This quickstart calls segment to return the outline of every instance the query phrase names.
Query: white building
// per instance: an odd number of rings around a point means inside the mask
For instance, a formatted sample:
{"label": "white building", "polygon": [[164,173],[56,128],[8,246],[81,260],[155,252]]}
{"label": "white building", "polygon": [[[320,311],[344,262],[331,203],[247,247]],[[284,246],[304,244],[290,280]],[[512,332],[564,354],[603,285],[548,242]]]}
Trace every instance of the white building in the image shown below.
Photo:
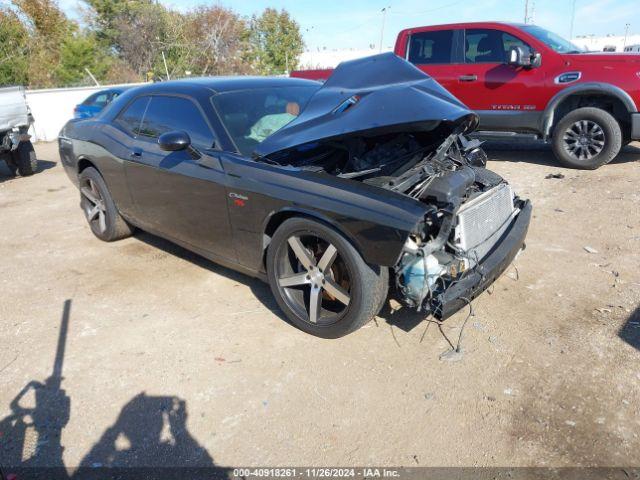
{"label": "white building", "polygon": [[615,52],[624,52],[624,46],[636,45],[640,44],[640,35],[628,35],[625,40],[625,36],[606,35],[608,36],[595,36],[589,35],[587,36],[580,36],[572,39],[573,43],[589,51],[604,51],[605,47],[615,47]]}

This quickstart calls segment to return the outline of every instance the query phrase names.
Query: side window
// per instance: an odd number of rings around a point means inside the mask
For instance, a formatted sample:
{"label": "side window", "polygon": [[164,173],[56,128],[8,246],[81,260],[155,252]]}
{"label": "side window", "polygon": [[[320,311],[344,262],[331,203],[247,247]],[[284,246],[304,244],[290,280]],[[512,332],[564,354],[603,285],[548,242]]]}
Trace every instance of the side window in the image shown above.
{"label": "side window", "polygon": [[453,38],[454,34],[454,30],[441,30],[439,31],[431,31],[412,34],[410,38],[408,60],[414,64],[447,64],[452,62]]}
{"label": "side window", "polygon": [[150,97],[141,97],[138,98],[121,112],[115,120],[114,123],[127,132],[132,135],[135,136],[140,134],[140,126],[149,102]]}
{"label": "side window", "polygon": [[193,102],[185,98],[165,96],[153,96],[144,118],[141,130],[141,135],[157,139],[163,133],[176,130],[185,130],[189,135],[193,143],[210,149],[214,144],[214,137],[200,110]]}
{"label": "side window", "polygon": [[497,30],[481,29],[467,29],[465,37],[465,57],[466,63],[503,63],[505,59],[504,49],[502,43],[502,32]]}
{"label": "side window", "polygon": [[94,106],[102,108],[108,103],[109,93],[104,92],[100,93],[100,92],[92,95],[83,102],[84,105],[89,106]]}
{"label": "side window", "polygon": [[511,35],[503,31],[502,35],[503,43],[503,47],[505,54],[505,62],[508,58],[509,51],[512,47],[517,46],[522,47],[526,51],[532,48],[526,43],[518,38]]}

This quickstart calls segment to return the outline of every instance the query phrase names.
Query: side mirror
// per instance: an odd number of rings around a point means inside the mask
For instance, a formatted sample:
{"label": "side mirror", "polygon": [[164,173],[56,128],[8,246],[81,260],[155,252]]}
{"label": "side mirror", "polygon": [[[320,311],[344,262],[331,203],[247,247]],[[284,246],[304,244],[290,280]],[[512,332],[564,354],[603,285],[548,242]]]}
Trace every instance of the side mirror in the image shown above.
{"label": "side mirror", "polygon": [[171,151],[169,152],[184,150],[191,146],[191,140],[188,134],[184,131],[173,131],[162,134],[158,139],[158,143],[161,149],[165,151]]}
{"label": "side mirror", "polygon": [[541,63],[541,55],[521,46],[513,46],[509,49],[507,62],[509,65],[527,68],[539,67]]}
{"label": "side mirror", "polygon": [[537,68],[541,66],[542,62],[542,56],[540,53],[536,52],[532,55],[531,66],[533,68]]}

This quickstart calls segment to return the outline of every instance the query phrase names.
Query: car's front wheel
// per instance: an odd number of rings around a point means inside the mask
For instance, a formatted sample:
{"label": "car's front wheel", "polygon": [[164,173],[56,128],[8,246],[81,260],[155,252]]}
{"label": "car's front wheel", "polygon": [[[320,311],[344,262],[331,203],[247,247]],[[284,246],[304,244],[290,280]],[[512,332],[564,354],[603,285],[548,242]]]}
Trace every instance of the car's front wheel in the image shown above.
{"label": "car's front wheel", "polygon": [[79,176],[79,181],[81,200],[81,207],[83,211],[91,229],[95,236],[104,241],[112,241],[124,238],[132,234],[132,229],[120,215],[110,194],[106,184],[100,173],[94,167],[88,167],[81,172]]}
{"label": "car's front wheel", "polygon": [[301,217],[286,220],[274,234],[267,253],[267,270],[270,286],[279,306],[293,325],[310,334],[325,338],[339,338],[363,326],[377,314],[388,291],[388,268],[368,265],[350,242],[329,226],[313,220]]}
{"label": "car's front wheel", "polygon": [[620,152],[622,145],[622,135],[620,125],[612,115],[602,109],[590,107],[584,107],[572,111],[560,120],[554,130],[552,145],[554,152],[561,164],[570,168],[587,169],[595,169],[611,161]]}

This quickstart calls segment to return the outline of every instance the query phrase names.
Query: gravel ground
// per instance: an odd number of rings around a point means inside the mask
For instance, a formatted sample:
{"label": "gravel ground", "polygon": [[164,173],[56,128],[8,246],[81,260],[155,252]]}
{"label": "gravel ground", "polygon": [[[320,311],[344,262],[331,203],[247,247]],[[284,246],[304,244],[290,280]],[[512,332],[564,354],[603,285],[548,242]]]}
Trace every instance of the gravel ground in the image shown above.
{"label": "gravel ground", "polygon": [[[520,195],[533,200],[534,214],[525,251],[489,292],[477,298],[462,341],[463,355],[441,357],[449,345],[437,327],[415,314],[387,306],[376,321],[342,340],[321,340],[302,333],[284,322],[265,284],[211,263],[165,241],[144,233],[109,245],[93,237],[78,207],[79,196],[60,166],[55,143],[36,145],[42,170],[30,178],[9,179],[3,165],[0,174],[0,464],[47,465],[265,465],[514,466],[640,466],[640,194],[638,190],[640,143],[627,147],[619,160],[594,172],[557,168],[547,147],[489,145],[490,167],[508,179]],[[68,322],[60,383],[52,372],[59,332],[64,319]],[[447,321],[442,331],[455,342],[468,312],[464,310]],[[564,178],[544,178],[560,172]]]}

